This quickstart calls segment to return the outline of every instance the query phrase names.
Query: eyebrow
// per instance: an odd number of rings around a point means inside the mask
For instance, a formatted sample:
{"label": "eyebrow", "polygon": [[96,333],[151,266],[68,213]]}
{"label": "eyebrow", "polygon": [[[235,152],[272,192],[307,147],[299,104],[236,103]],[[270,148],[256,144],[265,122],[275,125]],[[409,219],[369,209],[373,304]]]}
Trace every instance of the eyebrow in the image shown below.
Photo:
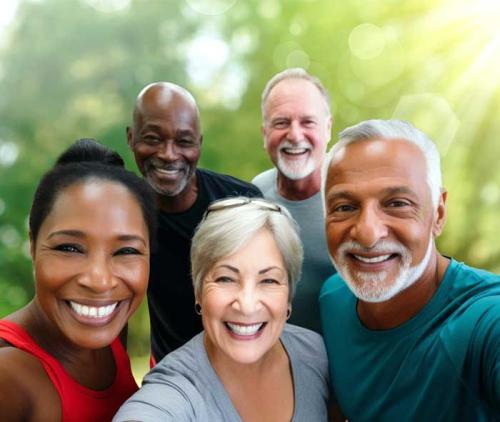
{"label": "eyebrow", "polygon": [[[405,186],[397,186],[393,187],[384,188],[382,192],[385,196],[404,194],[416,197],[417,195],[415,191]],[[332,201],[342,199],[346,199],[350,200],[355,198],[355,195],[348,191],[340,191],[327,194],[326,201],[328,204]]]}
{"label": "eyebrow", "polygon": [[349,199],[353,198],[353,195],[347,191],[341,191],[337,192],[329,193],[327,195],[326,201],[328,202],[339,199]]}
{"label": "eyebrow", "polygon": [[195,132],[189,129],[181,129],[176,131],[177,136],[191,136],[195,137]]}
{"label": "eyebrow", "polygon": [[279,267],[275,266],[271,266],[267,267],[263,269],[258,272],[259,274],[263,274],[272,270],[275,269],[282,271],[283,270]]}
{"label": "eyebrow", "polygon": [[[276,266],[269,266],[259,271],[258,274],[263,274],[268,272],[274,269],[282,270],[282,269]],[[218,267],[223,267],[228,269],[233,272],[237,274],[241,273],[240,272],[238,269],[230,265],[224,264],[223,264]]]}
{"label": "eyebrow", "polygon": [[56,236],[62,235],[75,237],[80,238],[86,237],[82,231],[74,230],[58,230],[60,231],[56,231],[49,234],[48,239],[50,239]]}
{"label": "eyebrow", "polygon": [[[48,239],[50,239],[56,236],[68,236],[75,237],[80,239],[85,237],[85,233],[81,231],[77,230],[59,230],[49,234]],[[117,237],[118,241],[138,241],[145,245],[146,245],[146,241],[142,236],[130,234],[124,234]]]}
{"label": "eyebrow", "polygon": [[224,264],[217,266],[220,267],[226,268],[235,273],[239,274],[239,270],[236,268],[230,265]]}
{"label": "eyebrow", "polygon": [[412,196],[416,196],[416,192],[411,189],[405,186],[397,186],[395,187],[391,187],[384,189],[384,193],[387,195],[407,194]]}

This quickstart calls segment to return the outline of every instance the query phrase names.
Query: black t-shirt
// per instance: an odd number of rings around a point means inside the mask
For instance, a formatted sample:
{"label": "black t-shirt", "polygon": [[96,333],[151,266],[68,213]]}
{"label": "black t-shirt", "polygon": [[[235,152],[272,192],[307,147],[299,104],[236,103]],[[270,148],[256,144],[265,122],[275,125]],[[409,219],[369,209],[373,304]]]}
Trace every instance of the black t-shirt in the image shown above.
{"label": "black t-shirt", "polygon": [[151,255],[151,263],[148,293],[148,303],[150,315],[152,353],[157,362],[170,352],[183,345],[203,329],[200,316],[194,312],[194,292],[192,284],[190,261],[190,250],[191,242],[194,232],[209,204],[215,200],[233,196],[263,197],[260,190],[251,184],[229,176],[215,173],[207,170],[197,169],[196,173],[198,188],[198,196],[191,208],[182,213],[171,213],[159,212],[157,246]]}

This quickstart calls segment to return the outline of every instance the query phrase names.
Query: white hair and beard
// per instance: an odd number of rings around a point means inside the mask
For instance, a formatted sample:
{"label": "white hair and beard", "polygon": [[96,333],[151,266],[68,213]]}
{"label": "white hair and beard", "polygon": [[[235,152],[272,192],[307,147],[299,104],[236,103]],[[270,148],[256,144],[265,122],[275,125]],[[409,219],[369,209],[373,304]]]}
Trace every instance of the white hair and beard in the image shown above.
{"label": "white hair and beard", "polygon": [[[289,140],[285,140],[280,143],[278,150],[278,157],[277,166],[281,173],[287,178],[291,180],[300,180],[312,174],[316,168],[316,165],[313,159],[310,155],[310,151],[313,149],[310,143],[306,140],[301,140],[298,142],[290,142]],[[296,159],[291,159],[282,151],[285,149],[292,151],[308,150],[306,158]]]}
{"label": "white hair and beard", "polygon": [[[403,245],[397,242],[389,241],[380,241],[374,247],[368,248],[361,246],[359,243],[351,241],[342,243],[338,250],[338,260],[332,259],[334,265],[339,273],[354,295],[359,299],[366,302],[377,303],[383,302],[392,298],[416,282],[422,275],[429,263],[432,252],[434,239],[431,233],[426,252],[421,262],[415,266],[411,266],[412,257],[410,251]],[[387,283],[387,279],[388,275],[387,271],[371,272],[351,271],[346,261],[347,250],[350,254],[355,253],[399,254],[401,258],[399,271],[392,283]]]}

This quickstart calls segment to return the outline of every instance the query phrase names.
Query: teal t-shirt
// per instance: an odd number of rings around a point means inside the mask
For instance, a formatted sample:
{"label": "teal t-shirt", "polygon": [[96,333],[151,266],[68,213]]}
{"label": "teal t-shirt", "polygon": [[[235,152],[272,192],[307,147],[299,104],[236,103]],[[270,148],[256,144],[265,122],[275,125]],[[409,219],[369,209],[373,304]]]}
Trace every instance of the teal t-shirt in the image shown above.
{"label": "teal t-shirt", "polygon": [[337,273],[326,281],[319,296],[324,338],[328,354],[331,386],[343,413],[351,421],[500,421],[500,276],[476,269],[452,260],[444,278],[434,296],[416,316],[396,328],[387,330],[369,330],[360,322],[356,310],[356,299]]}

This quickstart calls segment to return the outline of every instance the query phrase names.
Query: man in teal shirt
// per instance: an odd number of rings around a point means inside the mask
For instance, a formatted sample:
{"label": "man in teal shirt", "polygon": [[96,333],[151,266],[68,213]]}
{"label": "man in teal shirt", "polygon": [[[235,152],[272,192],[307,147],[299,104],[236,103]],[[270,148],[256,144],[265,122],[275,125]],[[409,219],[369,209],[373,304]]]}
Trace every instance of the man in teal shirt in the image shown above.
{"label": "man in teal shirt", "polygon": [[447,193],[442,187],[439,155],[435,146],[423,133],[406,122],[370,120],[344,130],[326,160],[323,179],[326,216],[326,234],[329,251],[338,273],[327,280],[321,291],[320,302],[323,333],[329,357],[331,383],[342,417],[354,421],[482,421],[500,420],[500,277],[465,265],[442,255],[436,250],[435,241],[445,223]]}

